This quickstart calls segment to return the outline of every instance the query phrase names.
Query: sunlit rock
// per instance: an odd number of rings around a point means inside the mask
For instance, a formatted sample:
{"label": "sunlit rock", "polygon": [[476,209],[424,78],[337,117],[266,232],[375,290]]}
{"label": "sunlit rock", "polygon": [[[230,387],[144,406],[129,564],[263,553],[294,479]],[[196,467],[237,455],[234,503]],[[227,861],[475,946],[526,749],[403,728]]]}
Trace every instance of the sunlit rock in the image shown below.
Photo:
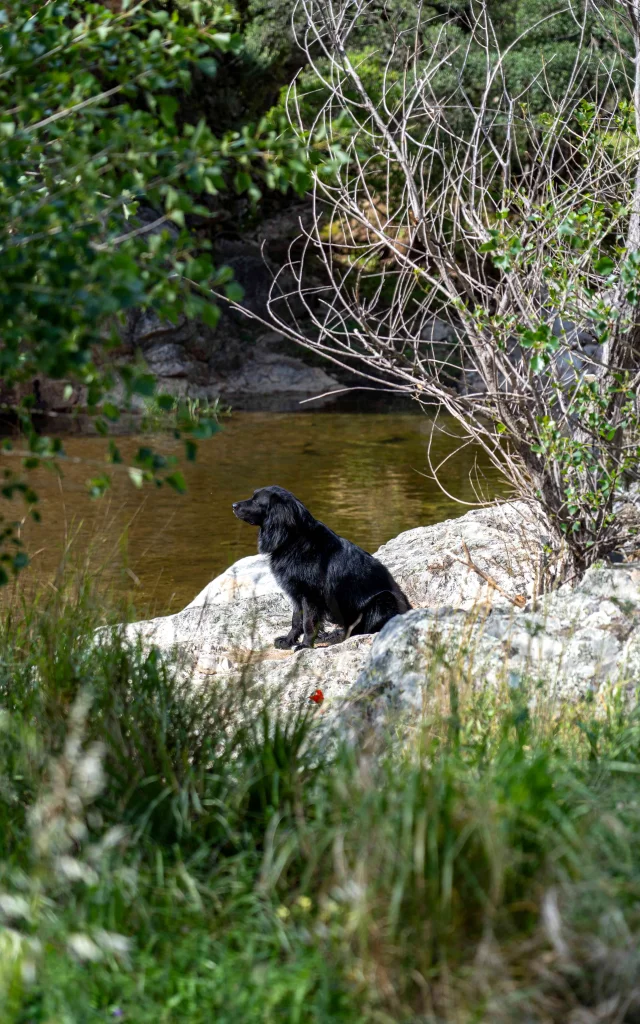
{"label": "sunlit rock", "polygon": [[526,679],[547,695],[574,701],[595,693],[607,682],[640,683],[640,567],[625,563],[592,567],[578,584],[569,583],[548,593],[559,565],[544,518],[524,503],[507,503],[497,507],[474,510],[460,518],[405,532],[382,546],[376,554],[386,564],[414,604],[413,611],[395,618],[376,636],[354,637],[340,644],[295,652],[276,650],[272,640],[289,629],[291,609],[261,554],[241,559],[205,587],[181,613],[125,626],[129,639],[160,650],[199,687],[221,680],[233,686],[240,676],[274,696],[286,711],[307,707],[310,695],[319,687],[324,698],[316,714],[328,723],[337,715],[347,723],[380,727],[392,715],[419,713],[438,681],[454,678],[478,687],[499,685],[520,686]]}

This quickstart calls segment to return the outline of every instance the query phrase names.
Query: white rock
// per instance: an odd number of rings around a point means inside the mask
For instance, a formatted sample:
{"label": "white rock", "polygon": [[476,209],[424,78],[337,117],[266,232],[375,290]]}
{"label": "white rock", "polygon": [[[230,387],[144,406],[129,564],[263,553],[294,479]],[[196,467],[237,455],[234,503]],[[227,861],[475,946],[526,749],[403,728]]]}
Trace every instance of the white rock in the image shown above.
{"label": "white rock", "polygon": [[[640,569],[627,565],[592,567],[578,586],[567,584],[544,598],[536,598],[541,579],[555,570],[542,553],[551,540],[544,518],[522,502],[471,511],[461,518],[404,532],[376,552],[408,594],[415,609],[391,621],[377,637],[355,637],[339,645],[294,653],[274,649],[273,639],[289,630],[291,612],[289,602],[277,585],[264,555],[242,558],[212,582],[179,614],[125,626],[127,637],[155,647],[181,665],[195,686],[207,686],[213,679],[235,681],[240,672],[289,711],[309,706],[308,697],[319,687],[326,698],[313,712],[329,723],[338,712],[341,720],[379,725],[387,721],[389,711],[415,713],[443,667],[442,650],[457,661],[459,670],[481,687],[505,681],[517,686],[525,676],[540,682],[546,693],[576,700],[607,682],[640,681]],[[474,564],[494,579],[503,595],[467,566],[464,543]],[[517,609],[509,599],[521,595],[529,600],[525,611]]]}
{"label": "white rock", "polygon": [[433,685],[439,673],[450,671],[437,654],[444,646],[449,664],[454,660],[459,676],[473,679],[477,686],[492,685],[507,681],[514,685],[527,678],[542,685],[546,694],[573,701],[599,689],[604,683],[623,683],[631,689],[640,682],[640,569],[629,566],[599,566],[591,568],[576,588],[563,587],[543,600],[536,612],[520,612],[504,607],[494,607],[485,618],[456,609],[419,609],[391,621],[373,641],[371,653],[351,693],[368,705],[367,718],[376,727],[386,722],[390,711],[396,713],[416,704],[416,679],[424,691]]}
{"label": "white rock", "polygon": [[338,382],[326,373],[322,368],[308,365],[296,358],[256,348],[251,357],[244,362],[241,368],[225,377],[220,383],[221,390],[225,394],[259,395],[280,393],[310,395],[332,391],[339,387]]}
{"label": "white rock", "polygon": [[[550,530],[543,516],[524,502],[514,502],[470,511],[464,516],[427,527],[420,527],[403,533],[380,548],[375,554],[388,568],[403,588],[414,607],[438,608],[448,606],[470,609],[480,603],[510,606],[509,598],[532,596],[544,573],[553,567],[545,565],[544,545],[551,546]],[[465,543],[474,564],[489,575],[509,597],[487,584],[478,573],[468,568],[464,548]]]}
{"label": "white rock", "polygon": [[228,569],[206,586],[187,607],[185,610],[206,605],[223,605],[238,600],[243,600],[281,592],[273,576],[266,555],[254,555],[239,559]]}

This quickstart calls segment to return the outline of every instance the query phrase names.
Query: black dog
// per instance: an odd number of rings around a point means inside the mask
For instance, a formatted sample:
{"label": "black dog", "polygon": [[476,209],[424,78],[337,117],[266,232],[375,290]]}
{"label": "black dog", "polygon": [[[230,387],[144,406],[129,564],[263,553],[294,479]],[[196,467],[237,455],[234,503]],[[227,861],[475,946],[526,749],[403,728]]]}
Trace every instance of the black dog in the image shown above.
{"label": "black dog", "polygon": [[[269,555],[274,576],[293,604],[292,626],[288,634],[275,640],[276,648],[310,648],[316,639],[333,642],[355,635],[378,632],[393,617],[412,608],[405,595],[384,566],[367,552],[339,536],[313,517],[303,504],[290,492],[275,485],[255,491],[253,498],[233,504],[233,512],[239,519],[260,528],[258,547],[260,552]],[[339,634],[319,634],[320,627],[324,619],[343,627]],[[304,642],[296,646],[302,633]]]}

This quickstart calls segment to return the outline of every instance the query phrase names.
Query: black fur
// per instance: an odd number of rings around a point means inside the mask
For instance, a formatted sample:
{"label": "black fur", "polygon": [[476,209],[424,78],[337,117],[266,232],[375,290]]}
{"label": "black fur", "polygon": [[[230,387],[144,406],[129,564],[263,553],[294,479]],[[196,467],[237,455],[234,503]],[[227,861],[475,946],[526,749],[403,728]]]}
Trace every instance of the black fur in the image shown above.
{"label": "black fur", "polygon": [[[239,519],[260,528],[258,547],[260,552],[269,555],[272,571],[293,605],[292,625],[288,634],[275,640],[277,648],[311,648],[316,639],[333,642],[355,635],[378,632],[393,617],[412,608],[405,595],[387,570],[379,561],[359,547],[338,535],[313,517],[303,504],[290,492],[276,485],[256,491],[251,499],[234,503],[233,512]],[[341,626],[341,632],[327,635],[319,633],[324,620]],[[297,645],[301,634],[304,642]]]}

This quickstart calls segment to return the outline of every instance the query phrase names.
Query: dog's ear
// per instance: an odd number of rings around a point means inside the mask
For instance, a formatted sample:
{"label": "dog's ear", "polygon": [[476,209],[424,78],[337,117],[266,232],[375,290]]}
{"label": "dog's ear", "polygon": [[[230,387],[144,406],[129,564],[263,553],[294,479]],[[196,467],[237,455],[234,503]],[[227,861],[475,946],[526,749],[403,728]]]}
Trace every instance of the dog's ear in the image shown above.
{"label": "dog's ear", "polygon": [[274,493],[271,498],[268,510],[261,527],[259,539],[259,549],[261,553],[270,553],[275,551],[314,522],[307,508],[292,495],[282,496]]}

